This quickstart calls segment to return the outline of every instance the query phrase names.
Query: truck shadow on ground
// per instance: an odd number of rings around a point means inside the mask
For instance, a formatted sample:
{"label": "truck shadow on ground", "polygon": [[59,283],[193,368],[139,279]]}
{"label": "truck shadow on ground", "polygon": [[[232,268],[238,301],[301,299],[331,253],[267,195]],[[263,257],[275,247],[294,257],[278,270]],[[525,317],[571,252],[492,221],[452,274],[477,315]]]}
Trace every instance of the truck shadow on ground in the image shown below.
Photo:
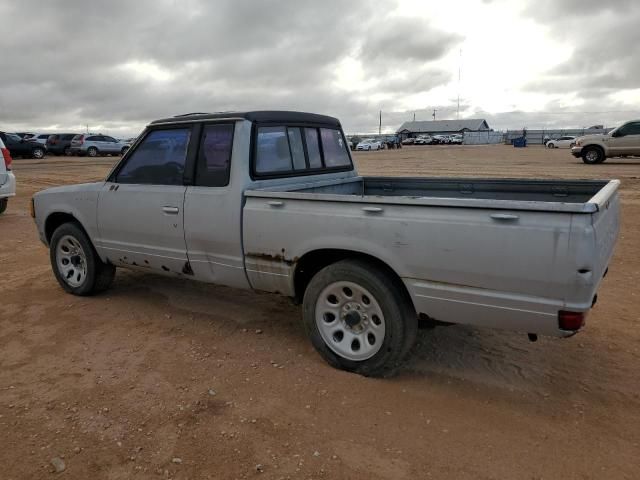
{"label": "truck shadow on ground", "polygon": [[[603,379],[611,376],[615,367],[609,363],[605,351],[596,359],[593,345],[586,349],[578,337],[566,339],[554,338],[541,338],[532,344],[525,334],[455,325],[419,331],[417,342],[411,354],[399,371],[399,379],[428,379],[441,378],[466,382],[471,384],[538,394],[584,392],[606,389]],[[278,344],[295,346],[294,350],[309,355],[315,355],[304,332],[301,320],[301,309],[286,298],[276,295],[229,288],[137,272],[121,271],[109,297],[127,297],[139,304],[160,302],[167,313],[192,317],[197,329],[198,322],[215,323],[223,332],[228,329],[229,334],[241,328],[260,329],[265,336],[274,335]]]}

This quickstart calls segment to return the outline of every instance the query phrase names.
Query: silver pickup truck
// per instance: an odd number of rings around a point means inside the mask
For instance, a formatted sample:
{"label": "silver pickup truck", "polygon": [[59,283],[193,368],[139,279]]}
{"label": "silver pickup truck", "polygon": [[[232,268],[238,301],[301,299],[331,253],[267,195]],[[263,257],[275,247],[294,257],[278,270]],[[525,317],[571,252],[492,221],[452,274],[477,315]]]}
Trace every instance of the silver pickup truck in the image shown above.
{"label": "silver pickup truck", "polygon": [[192,114],[153,121],[103,182],[50,188],[33,196],[33,211],[40,237],[48,247],[54,274],[65,291],[85,296],[109,288],[118,266],[234,287],[271,292],[291,297],[303,305],[303,320],[314,347],[333,366],[365,375],[389,375],[414,345],[419,319],[436,325],[464,324],[564,337],[580,330],[611,260],[619,229],[618,181],[362,177],[355,170],[340,123],[334,118],[305,112],[263,112]]}

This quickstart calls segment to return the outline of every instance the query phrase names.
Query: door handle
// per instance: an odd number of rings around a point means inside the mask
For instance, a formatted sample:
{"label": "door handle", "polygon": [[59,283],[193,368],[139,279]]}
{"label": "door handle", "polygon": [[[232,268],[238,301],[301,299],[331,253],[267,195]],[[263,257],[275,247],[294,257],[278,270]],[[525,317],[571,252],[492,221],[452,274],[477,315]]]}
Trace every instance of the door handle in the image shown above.
{"label": "door handle", "polygon": [[174,215],[179,213],[179,208],[177,207],[168,206],[164,206],[162,209],[163,212],[167,214],[172,214]]}
{"label": "door handle", "polygon": [[269,206],[274,207],[280,207],[284,206],[284,202],[280,201],[269,201],[268,204]]}
{"label": "door handle", "polygon": [[383,208],[377,207],[367,206],[369,207],[363,207],[362,210],[367,213],[379,213],[383,212]]}
{"label": "door handle", "polygon": [[496,214],[491,214],[490,217],[495,220],[502,221],[514,221],[519,219],[519,215],[510,214],[506,214],[494,213]]}

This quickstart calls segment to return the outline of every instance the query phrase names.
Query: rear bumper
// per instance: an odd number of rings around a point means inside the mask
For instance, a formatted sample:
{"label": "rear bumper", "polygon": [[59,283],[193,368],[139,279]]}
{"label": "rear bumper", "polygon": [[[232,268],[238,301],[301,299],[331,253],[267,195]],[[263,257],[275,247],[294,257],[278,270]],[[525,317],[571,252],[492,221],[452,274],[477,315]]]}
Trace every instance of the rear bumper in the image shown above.
{"label": "rear bumper", "polygon": [[16,190],[16,184],[15,175],[11,172],[7,172],[7,176],[6,180],[4,184],[0,185],[0,198],[3,198],[15,196]]}
{"label": "rear bumper", "polygon": [[561,310],[576,312],[587,312],[591,309],[593,301],[577,304],[567,304],[561,301],[470,287],[465,287],[405,278],[403,280],[411,296],[417,313],[426,315],[436,320],[451,323],[493,328],[558,337],[569,337],[577,332],[560,329],[558,315]]}

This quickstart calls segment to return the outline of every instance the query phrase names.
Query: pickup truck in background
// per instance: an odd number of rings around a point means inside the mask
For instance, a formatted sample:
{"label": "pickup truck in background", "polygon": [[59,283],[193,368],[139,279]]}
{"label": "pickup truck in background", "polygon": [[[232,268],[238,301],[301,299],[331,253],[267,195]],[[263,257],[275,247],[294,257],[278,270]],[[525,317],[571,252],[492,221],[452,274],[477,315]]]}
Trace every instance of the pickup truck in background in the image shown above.
{"label": "pickup truck in background", "polygon": [[589,135],[577,138],[574,142],[575,144],[571,149],[572,155],[577,158],[582,158],[583,162],[587,164],[597,164],[602,163],[608,158],[615,157],[640,156],[640,120],[634,120],[626,123],[616,128],[607,134]]}
{"label": "pickup truck in background", "polygon": [[560,337],[570,336],[582,328],[612,256],[619,229],[618,181],[363,177],[356,172],[339,120],[331,117],[299,112],[264,111],[256,112],[183,115],[152,122],[103,182],[49,188],[33,196],[33,211],[40,238],[49,248],[53,271],[62,288],[75,295],[89,295],[110,287],[117,266],[234,287],[277,293],[302,303],[303,321],[314,348],[333,366],[365,375],[380,376],[392,374],[414,344],[419,318],[434,325],[464,324]]}

